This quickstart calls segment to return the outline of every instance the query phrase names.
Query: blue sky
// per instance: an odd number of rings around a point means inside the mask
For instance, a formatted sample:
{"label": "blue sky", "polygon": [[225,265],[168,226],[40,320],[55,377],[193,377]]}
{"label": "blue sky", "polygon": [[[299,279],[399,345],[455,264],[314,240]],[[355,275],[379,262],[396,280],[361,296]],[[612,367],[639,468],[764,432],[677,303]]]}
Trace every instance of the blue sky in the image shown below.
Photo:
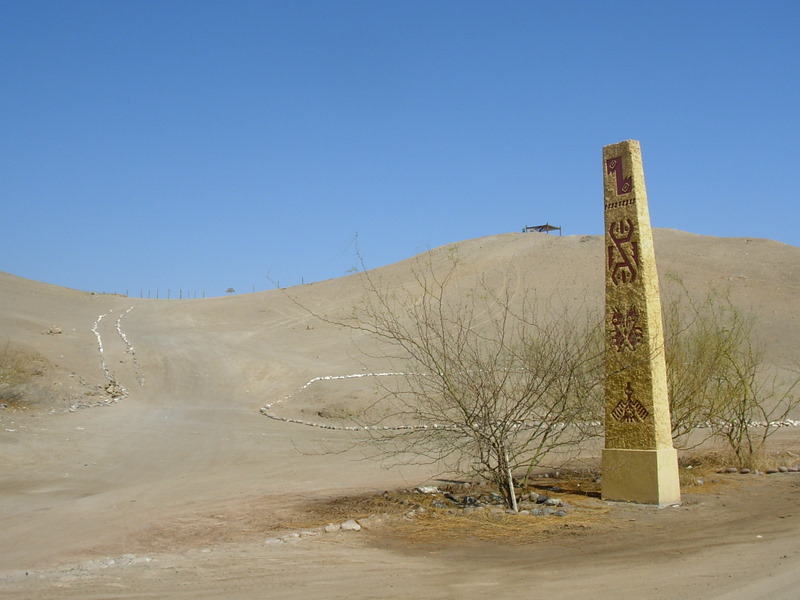
{"label": "blue sky", "polygon": [[0,270],[32,279],[97,292],[205,293],[210,296],[272,288],[266,275],[286,286],[341,276],[357,264],[356,244],[370,268],[391,263],[440,245],[548,222],[563,226],[565,234],[602,234],[602,146],[631,138],[641,141],[653,225],[715,236],[764,237],[800,246],[797,204],[800,192],[800,2],[716,2],[350,1],[0,0],[0,218]]}

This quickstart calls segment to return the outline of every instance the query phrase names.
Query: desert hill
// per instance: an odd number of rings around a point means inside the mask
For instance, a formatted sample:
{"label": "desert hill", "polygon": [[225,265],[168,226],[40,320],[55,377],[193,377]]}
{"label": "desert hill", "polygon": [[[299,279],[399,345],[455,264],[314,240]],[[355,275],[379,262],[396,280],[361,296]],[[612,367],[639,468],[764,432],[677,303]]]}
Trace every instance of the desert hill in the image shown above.
{"label": "desert hill", "polygon": [[[361,340],[345,329],[316,318],[299,305],[325,316],[344,316],[362,298],[364,273],[283,290],[199,300],[152,300],[86,293],[0,273],[0,343],[35,359],[37,373],[25,387],[26,395],[0,410],[0,575],[7,570],[45,568],[79,558],[241,541],[259,536],[295,503],[320,496],[417,484],[436,472],[426,467],[389,470],[350,453],[326,454],[320,450],[337,435],[265,419],[258,408],[284,398],[285,409],[295,415],[320,414],[329,396],[297,392],[313,378],[379,371],[385,367],[358,354]],[[674,273],[694,294],[713,288],[729,289],[733,300],[758,314],[758,330],[768,349],[768,361],[779,369],[799,362],[800,330],[796,299],[800,293],[800,248],[763,239],[706,237],[673,230],[654,231],[660,278]],[[529,233],[489,236],[432,250],[434,264],[444,267],[455,252],[460,260],[458,276],[465,289],[480,275],[491,283],[553,299],[602,306],[604,243],[601,236],[556,236]],[[368,272],[382,282],[400,287],[412,285],[414,258]],[[223,514],[238,525],[236,535],[224,526]],[[340,390],[332,383],[326,390],[341,401]],[[351,386],[346,393],[367,393]]]}
{"label": "desert hill", "polygon": [[[144,393],[147,387],[136,384],[153,367],[134,366],[129,354],[109,363],[110,373],[102,373],[97,338],[92,329],[99,316],[103,328],[112,330],[121,315],[131,344],[138,346],[152,337],[171,341],[174,346],[210,345],[227,358],[216,365],[256,397],[268,398],[274,386],[286,385],[289,390],[301,380],[363,366],[353,354],[351,335],[321,322],[292,301],[326,317],[341,317],[362,299],[365,290],[361,274],[280,290],[202,300],[146,300],[81,292],[0,273],[0,340],[34,352],[46,360],[53,393],[35,394],[45,408],[62,408],[81,402],[88,391],[91,396],[109,375],[132,392]],[[655,230],[658,266],[665,298],[676,285],[670,281],[677,276],[692,293],[702,294],[709,289],[728,290],[737,305],[758,315],[758,333],[769,349],[769,361],[784,368],[798,362],[795,340],[800,339],[800,326],[795,299],[800,291],[800,248],[763,239],[706,237],[672,230]],[[430,251],[437,269],[447,269],[453,256],[459,257],[458,277],[467,288],[480,276],[495,286],[507,285],[514,292],[524,291],[559,303],[577,302],[601,308],[603,300],[603,239],[599,236],[553,236],[538,234],[504,234],[457,243]],[[369,272],[384,285],[412,286],[412,270],[421,258],[417,257]],[[141,352],[136,359],[164,363],[170,356]],[[113,353],[118,331],[106,339]],[[62,333],[50,334],[51,327]]]}

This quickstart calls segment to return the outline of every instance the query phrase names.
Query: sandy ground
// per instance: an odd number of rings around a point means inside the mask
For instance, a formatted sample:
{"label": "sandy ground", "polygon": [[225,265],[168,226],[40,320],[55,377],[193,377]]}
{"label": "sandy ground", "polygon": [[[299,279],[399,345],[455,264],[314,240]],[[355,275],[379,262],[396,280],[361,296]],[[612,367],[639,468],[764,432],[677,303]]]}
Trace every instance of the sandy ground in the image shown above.
{"label": "sandy ground", "polygon": [[[468,534],[424,537],[426,518],[415,519],[412,529],[401,515],[362,532],[319,533],[318,526],[357,515],[335,507],[339,498],[416,486],[437,478],[431,466],[394,469],[364,458],[361,448],[349,449],[345,433],[268,420],[258,409],[277,400],[286,416],[313,420],[335,386],[298,393],[314,377],[382,371],[386,365],[365,363],[357,349],[365,344],[345,330],[310,317],[279,291],[205,300],[144,300],[78,292],[0,274],[0,323],[3,339],[38,354],[45,365],[30,404],[0,410],[0,597],[7,598],[435,598],[543,596],[561,598],[796,598],[800,577],[799,473],[762,476],[719,475],[704,485],[686,489],[681,507],[661,508],[609,504],[595,498],[575,497],[567,500],[581,509],[510,538],[487,541]],[[772,361],[778,368],[794,362],[800,336],[795,297],[800,290],[800,249],[764,240],[706,238],[673,231],[656,232],[660,270],[677,272],[692,289],[724,282],[738,300],[757,309]],[[507,279],[515,289],[558,290],[559,298],[602,301],[601,238],[511,234],[462,243],[458,250],[469,273]],[[358,275],[290,290],[308,307],[333,314],[347,310],[361,295]],[[402,286],[409,278],[407,262],[380,269],[381,276]],[[800,455],[800,431],[787,429],[779,435],[781,446]],[[128,393],[114,403],[103,389],[113,377]],[[316,533],[291,541],[265,544],[267,540],[301,532]]]}

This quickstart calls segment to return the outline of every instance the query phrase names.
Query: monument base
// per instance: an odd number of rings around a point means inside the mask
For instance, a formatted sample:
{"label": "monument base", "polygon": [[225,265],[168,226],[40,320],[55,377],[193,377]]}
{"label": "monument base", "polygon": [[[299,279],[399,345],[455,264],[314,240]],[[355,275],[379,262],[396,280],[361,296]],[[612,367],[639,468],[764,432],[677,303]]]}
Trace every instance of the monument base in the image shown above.
{"label": "monument base", "polygon": [[603,500],[631,502],[659,505],[666,505],[679,503],[681,499],[676,450],[672,447],[652,450],[604,449],[602,456],[602,496]]}

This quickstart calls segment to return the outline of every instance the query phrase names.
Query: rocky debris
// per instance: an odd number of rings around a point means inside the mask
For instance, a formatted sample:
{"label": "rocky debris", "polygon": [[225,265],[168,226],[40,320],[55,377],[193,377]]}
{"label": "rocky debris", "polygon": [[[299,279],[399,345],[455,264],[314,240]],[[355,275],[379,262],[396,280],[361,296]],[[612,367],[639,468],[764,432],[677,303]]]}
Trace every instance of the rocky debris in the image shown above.
{"label": "rocky debris", "polygon": [[461,500],[451,493],[449,492],[444,492],[444,497],[452,502],[457,504],[461,504],[462,502]]}
{"label": "rocky debris", "polygon": [[63,331],[61,327],[56,325],[53,325],[48,329],[47,334],[52,335],[57,335],[62,334]]}
{"label": "rocky debris", "polygon": [[[496,492],[490,492],[466,494],[458,494],[451,491],[433,491],[433,486],[424,486],[409,490],[405,490],[401,493],[415,493],[427,496],[418,503],[405,497],[397,498],[396,502],[401,505],[412,507],[410,511],[405,514],[406,518],[413,518],[426,510],[426,506],[432,510],[446,511],[450,514],[472,515],[482,511],[495,516],[505,515],[540,516],[561,513],[557,516],[563,516],[567,514],[567,506],[564,500],[535,492],[528,492],[521,495],[518,499],[518,512],[513,511],[506,506],[504,498]],[[388,493],[384,493],[384,498],[391,499]]]}
{"label": "rocky debris", "polygon": [[127,392],[124,387],[112,379],[106,384],[102,388],[103,391],[112,398],[116,399],[126,396]]}
{"label": "rocky debris", "polygon": [[755,471],[746,468],[738,469],[735,467],[728,467],[716,472],[719,473],[724,473],[746,475],[752,474],[757,475],[774,475],[778,473],[800,473],[800,465],[793,465],[790,467],[786,465],[779,465],[781,466],[766,468],[763,472],[756,469]]}
{"label": "rocky debris", "polygon": [[134,554],[125,554],[116,558],[108,557],[101,559],[94,559],[80,565],[80,568],[91,571],[91,570],[104,569],[109,567],[145,564],[150,563],[153,559],[148,557],[138,556]]}
{"label": "rocky debris", "polygon": [[419,514],[427,512],[426,508],[420,505],[418,505],[410,511],[405,514],[405,518],[411,519],[415,517]]}
{"label": "rocky debris", "polygon": [[536,508],[529,511],[531,516],[549,516],[553,515],[563,517],[567,515],[567,511],[564,509],[556,510],[553,508],[545,507],[547,508]]}
{"label": "rocky debris", "polygon": [[299,532],[299,537],[303,538],[316,536],[319,533],[318,530],[305,530]]}
{"label": "rocky debris", "polygon": [[341,531],[360,531],[362,528],[360,524],[354,519],[350,519],[341,524]]}
{"label": "rocky debris", "polygon": [[114,568],[139,567],[155,562],[154,558],[132,554],[124,554],[120,556],[91,559],[81,563],[64,565],[51,570],[33,571],[28,570],[22,571],[7,571],[0,575],[0,582],[12,579],[35,577],[41,580],[73,581],[94,575],[97,571]]}
{"label": "rocky debris", "polygon": [[760,475],[764,474],[771,475],[773,474],[796,473],[800,472],[800,465],[795,465],[789,466],[785,465],[781,465],[777,467],[768,468],[763,471],[757,470],[753,471],[748,468],[727,467],[717,472],[719,473],[728,474],[751,474]]}
{"label": "rocky debris", "polygon": [[[507,508],[501,495],[494,492],[459,494],[442,490],[435,486],[420,486],[416,488],[400,490],[396,495],[387,491],[383,492],[383,499],[393,502],[406,510],[401,517],[407,519],[415,519],[431,510],[441,511],[451,515],[472,515],[483,514],[498,519],[506,516],[535,517],[564,517],[568,515],[568,506],[562,499],[535,492],[523,493],[518,500],[518,512]],[[331,523],[316,529],[287,533],[279,537],[266,538],[264,544],[269,545],[295,542],[303,538],[326,534],[374,530],[386,524],[387,519],[391,518],[389,512],[356,519],[348,519],[341,523]],[[415,501],[415,494],[419,496],[419,501]],[[462,486],[462,490],[471,489]]]}
{"label": "rocky debris", "polygon": [[[265,545],[270,545],[295,542],[304,538],[315,537],[322,534],[331,534],[339,532],[357,532],[363,530],[374,529],[384,524],[385,518],[389,515],[371,515],[368,517],[360,519],[349,519],[341,523],[329,523],[323,527],[287,533],[279,537],[273,537],[267,538],[264,542]],[[418,510],[425,511],[424,507],[411,511],[411,514],[416,515]]]}

